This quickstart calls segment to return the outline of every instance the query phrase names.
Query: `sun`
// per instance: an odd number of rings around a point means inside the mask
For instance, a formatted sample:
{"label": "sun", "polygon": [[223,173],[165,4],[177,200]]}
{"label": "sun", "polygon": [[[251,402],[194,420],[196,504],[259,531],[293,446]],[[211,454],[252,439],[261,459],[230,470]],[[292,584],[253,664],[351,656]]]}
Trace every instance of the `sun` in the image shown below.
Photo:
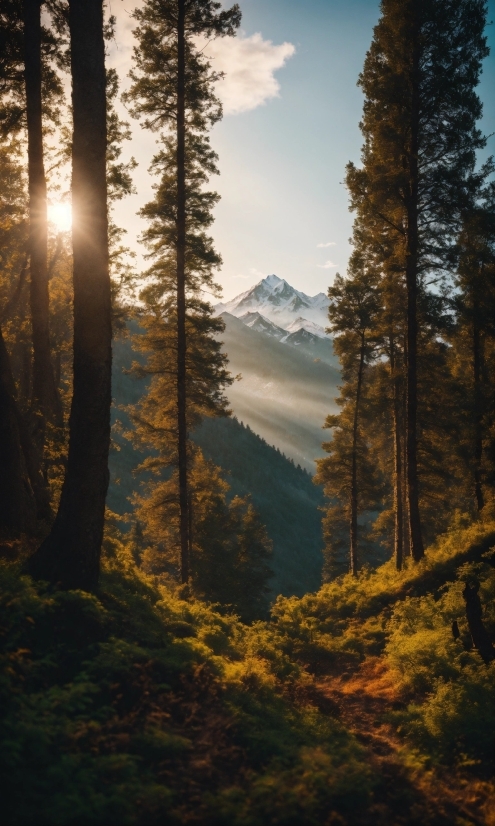
{"label": "sun", "polygon": [[58,232],[65,232],[70,230],[72,226],[72,210],[71,206],[68,202],[62,201],[48,205],[48,219],[50,223],[54,224]]}

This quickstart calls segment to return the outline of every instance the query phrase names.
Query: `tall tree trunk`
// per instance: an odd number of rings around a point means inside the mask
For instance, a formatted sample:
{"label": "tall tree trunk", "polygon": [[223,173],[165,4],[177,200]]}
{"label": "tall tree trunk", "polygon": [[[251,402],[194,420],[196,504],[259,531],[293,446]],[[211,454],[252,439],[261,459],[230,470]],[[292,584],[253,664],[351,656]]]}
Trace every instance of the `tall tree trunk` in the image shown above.
{"label": "tall tree trunk", "polygon": [[482,401],[482,363],[481,334],[479,326],[479,306],[477,296],[475,293],[473,304],[473,327],[472,331],[473,363],[474,405],[474,483],[476,503],[478,512],[481,512],[484,506],[484,499],[481,478],[481,472],[483,441],[483,437],[482,422],[483,418]]}
{"label": "tall tree trunk", "polygon": [[418,22],[415,18],[412,35],[413,39],[413,54],[411,116],[411,132],[408,156],[409,190],[407,198],[406,273],[407,305],[407,362],[406,391],[407,409],[406,430],[407,479],[408,516],[411,551],[414,560],[419,561],[424,555],[419,505],[419,494],[417,460],[417,347],[418,333],[417,310],[418,282],[418,253],[419,245],[418,222],[419,177],[418,170],[419,135],[419,51]]}
{"label": "tall tree trunk", "polygon": [[10,360],[0,328],[0,532],[5,533],[33,532],[36,522],[36,511],[35,500],[29,479],[22,449],[14,384],[10,368]]}
{"label": "tall tree trunk", "polygon": [[[36,520],[49,520],[52,516],[49,488],[43,475],[39,458],[39,453],[33,441],[31,433],[18,404],[16,388],[11,366],[11,362],[0,328],[0,368],[3,397],[4,413],[8,408],[10,416],[15,418],[16,426],[10,425],[14,445],[18,442],[22,453],[20,460],[22,468],[21,473],[22,479],[27,473],[27,484],[30,489],[28,499],[34,496],[35,509],[33,522],[30,515],[26,524],[32,525],[29,530],[34,529]],[[14,471],[13,479],[17,478],[18,471]],[[12,451],[16,452],[17,448],[13,446]],[[31,509],[30,502],[27,507]],[[4,417],[4,422],[8,421]]]}
{"label": "tall tree trunk", "polygon": [[185,147],[185,0],[178,0],[178,67],[177,90],[177,217],[176,221],[177,231],[177,404],[178,426],[178,462],[179,484],[181,573],[182,584],[189,581],[189,504],[187,454],[186,377],[186,296],[185,273],[186,225]]}
{"label": "tall tree trunk", "polygon": [[28,150],[29,219],[30,223],[29,243],[30,265],[30,294],[33,352],[33,383],[32,387],[33,407],[40,417],[38,439],[41,449],[44,441],[44,420],[49,419],[59,426],[63,424],[62,406],[55,382],[50,350],[48,272],[47,255],[47,199],[43,152],[42,111],[41,15],[41,0],[24,0],[25,79]]}
{"label": "tall tree trunk", "polygon": [[73,229],[74,305],[74,366],[67,469],[57,516],[51,532],[30,561],[32,574],[67,588],[95,589],[98,581],[106,495],[109,481],[108,458],[110,439],[111,372],[111,305],[109,272],[106,176],[106,85],[103,30],[103,0],[69,0],[69,20],[71,44],[73,127],[72,182],[74,224]]}
{"label": "tall tree trunk", "polygon": [[[400,444],[402,460],[402,476],[403,480],[402,491],[402,505],[403,523],[402,527],[403,555],[404,558],[411,556],[411,549],[409,523],[407,518],[408,510],[407,481],[407,459],[406,440],[405,423],[407,419],[407,395],[404,381],[401,390],[401,397],[400,402],[401,406],[400,431]],[[404,375],[407,375],[407,331],[403,343],[404,350],[403,355],[403,363],[402,367]]]}
{"label": "tall tree trunk", "polygon": [[357,473],[357,445],[362,382],[364,366],[365,343],[364,336],[362,334],[358,371],[352,440],[351,473],[350,508],[351,512],[350,517],[350,569],[353,576],[357,576],[358,568],[357,534],[358,496]]}
{"label": "tall tree trunk", "polygon": [[483,610],[478,592],[480,585],[478,581],[471,582],[467,582],[462,592],[466,605],[466,614],[468,625],[474,648],[477,649],[483,661],[487,664],[495,660],[495,648],[492,642],[491,635],[485,627],[483,620]]}
{"label": "tall tree trunk", "polygon": [[392,392],[393,396],[392,407],[393,431],[394,457],[394,554],[397,571],[403,570],[403,517],[402,506],[403,500],[401,428],[400,423],[400,381],[397,369],[395,355],[395,342],[393,336],[390,336],[390,366],[392,382]]}

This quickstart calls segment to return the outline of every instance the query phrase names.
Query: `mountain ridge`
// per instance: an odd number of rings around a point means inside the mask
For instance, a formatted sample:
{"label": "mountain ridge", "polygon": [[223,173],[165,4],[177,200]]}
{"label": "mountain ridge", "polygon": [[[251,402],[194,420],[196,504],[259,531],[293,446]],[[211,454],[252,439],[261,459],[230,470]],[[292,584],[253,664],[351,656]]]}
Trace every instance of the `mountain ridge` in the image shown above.
{"label": "mountain ridge", "polygon": [[326,295],[321,292],[314,296],[310,296],[294,288],[284,280],[273,274],[265,277],[248,290],[244,292],[227,302],[219,302],[214,308],[217,315],[227,312],[234,316],[239,318],[247,312],[257,312],[265,318],[282,328],[287,330],[289,325],[296,321],[304,321],[315,324],[324,332],[327,320],[329,301]]}

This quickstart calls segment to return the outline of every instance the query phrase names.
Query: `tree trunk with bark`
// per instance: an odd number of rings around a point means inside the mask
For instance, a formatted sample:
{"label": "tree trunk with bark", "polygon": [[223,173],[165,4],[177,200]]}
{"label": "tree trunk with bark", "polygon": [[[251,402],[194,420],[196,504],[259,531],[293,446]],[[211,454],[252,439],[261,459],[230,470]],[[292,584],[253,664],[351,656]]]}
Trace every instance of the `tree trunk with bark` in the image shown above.
{"label": "tree trunk with bark", "polygon": [[365,351],[365,340],[363,334],[361,340],[357,381],[355,406],[352,437],[351,472],[350,507],[351,513],[350,526],[350,569],[353,576],[357,576],[358,568],[357,530],[358,500],[357,465],[357,444],[359,424],[359,418]]}
{"label": "tree trunk with bark", "polygon": [[472,344],[473,350],[473,374],[474,396],[474,490],[477,508],[477,512],[481,512],[485,504],[482,486],[481,472],[483,443],[483,421],[482,398],[482,352],[481,333],[479,323],[479,309],[477,296],[475,296],[473,304]]}
{"label": "tree trunk with bark", "polygon": [[417,314],[418,294],[418,259],[419,243],[418,220],[419,184],[418,155],[419,151],[419,53],[418,32],[413,30],[413,57],[411,113],[411,130],[408,160],[409,189],[406,201],[407,217],[406,242],[407,334],[406,399],[407,412],[406,417],[407,492],[410,545],[413,559],[418,562],[424,555],[419,505],[419,493],[417,459],[417,352],[418,330]]}
{"label": "tree trunk with bark", "polygon": [[103,28],[103,0],[69,0],[73,118],[72,187],[73,199],[74,337],[73,394],[69,425],[69,445],[67,469],[57,516],[51,532],[30,561],[30,569],[35,577],[45,579],[66,588],[94,589],[98,581],[106,496],[109,482],[108,459],[110,440],[111,372],[111,304],[109,271],[106,172],[106,85]]}
{"label": "tree trunk with bark", "polygon": [[55,382],[51,357],[49,323],[47,208],[47,192],[43,152],[42,107],[41,13],[41,0],[24,0],[25,81],[28,154],[29,220],[30,290],[33,354],[32,402],[34,411],[39,415],[37,440],[42,450],[44,441],[44,421],[49,420],[59,426],[64,425],[61,401]]}
{"label": "tree trunk with bark", "polygon": [[403,570],[403,513],[402,509],[403,497],[402,456],[400,410],[400,378],[398,374],[395,355],[395,342],[393,336],[390,336],[390,367],[392,382],[392,407],[394,458],[394,554],[397,571]]}
{"label": "tree trunk with bark", "polygon": [[32,533],[36,524],[36,505],[27,470],[22,448],[15,394],[15,388],[12,377],[8,352],[0,328],[0,532],[5,533]]}
{"label": "tree trunk with bark", "polygon": [[466,614],[468,625],[474,648],[476,648],[484,662],[487,664],[495,659],[495,649],[489,634],[483,623],[483,612],[480,598],[478,593],[479,589],[479,582],[474,583],[466,583],[462,593],[466,604]]}
{"label": "tree trunk with bark", "polygon": [[177,261],[177,403],[178,425],[178,458],[180,523],[181,581],[187,584],[189,577],[189,508],[187,443],[188,439],[186,407],[187,403],[186,388],[186,300],[185,267],[186,237],[186,192],[185,169],[185,0],[178,0],[178,65],[177,88]]}

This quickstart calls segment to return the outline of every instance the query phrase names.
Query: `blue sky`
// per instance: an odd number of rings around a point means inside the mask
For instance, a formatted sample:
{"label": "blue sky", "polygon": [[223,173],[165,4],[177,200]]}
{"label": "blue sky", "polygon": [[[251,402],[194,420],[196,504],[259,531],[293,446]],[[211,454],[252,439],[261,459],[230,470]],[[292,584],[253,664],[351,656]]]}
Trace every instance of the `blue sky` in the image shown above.
{"label": "blue sky", "polygon": [[[231,72],[231,86],[224,88],[226,114],[222,122],[213,128],[212,143],[220,157],[220,176],[211,182],[223,198],[215,211],[214,240],[225,262],[217,279],[223,287],[224,301],[245,290],[269,273],[275,273],[310,295],[327,289],[337,271],[345,272],[352,224],[343,179],[348,160],[359,162],[361,135],[358,127],[363,99],[356,82],[379,15],[379,3],[368,0],[240,0],[243,17],[240,42],[234,51],[231,44],[221,44],[213,62]],[[131,149],[140,165],[134,176],[139,193],[118,207],[117,218],[128,230],[128,242],[136,249],[141,220],[134,213],[152,194],[147,169],[155,139],[134,127],[135,136]],[[125,0],[118,8],[117,50],[110,57],[123,75],[130,62],[130,11],[136,3]],[[495,61],[493,53],[486,62],[479,92],[485,104],[484,131],[495,132]],[[245,111],[231,114],[232,102],[229,92],[245,102]],[[495,52],[494,25],[487,30]],[[495,18],[495,0],[491,0],[489,20]],[[491,151],[495,153],[495,138],[490,139]],[[279,85],[278,96],[273,96],[275,83]]]}

